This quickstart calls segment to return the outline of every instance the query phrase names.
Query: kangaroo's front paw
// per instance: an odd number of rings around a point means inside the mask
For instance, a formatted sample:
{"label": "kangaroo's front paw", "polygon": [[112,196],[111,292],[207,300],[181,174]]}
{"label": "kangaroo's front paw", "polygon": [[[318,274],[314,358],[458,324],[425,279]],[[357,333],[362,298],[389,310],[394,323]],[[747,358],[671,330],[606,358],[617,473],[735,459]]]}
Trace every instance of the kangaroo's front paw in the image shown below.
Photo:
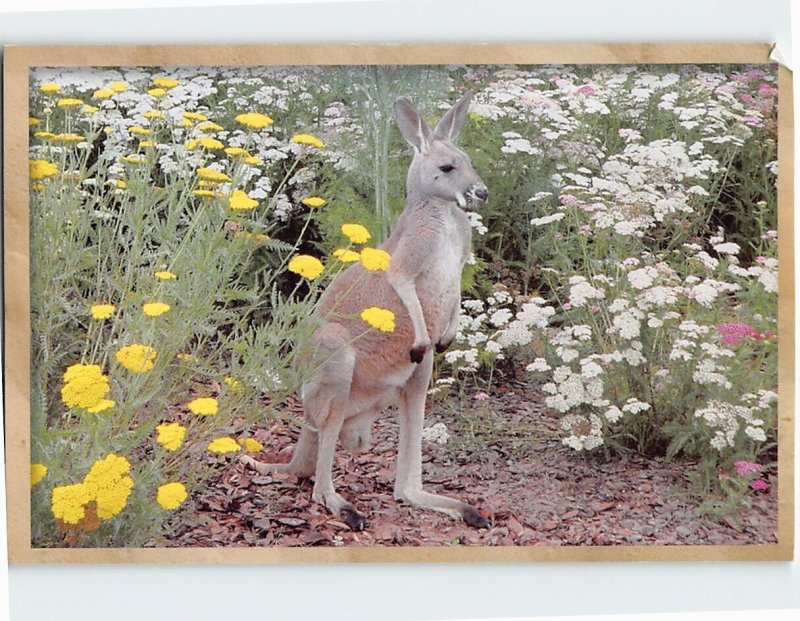
{"label": "kangaroo's front paw", "polygon": [[409,353],[410,361],[414,363],[421,363],[424,358],[426,352],[430,346],[426,344],[418,346],[412,348]]}
{"label": "kangaroo's front paw", "polygon": [[454,339],[442,339],[436,343],[435,347],[436,353],[441,353],[448,349],[453,342]]}

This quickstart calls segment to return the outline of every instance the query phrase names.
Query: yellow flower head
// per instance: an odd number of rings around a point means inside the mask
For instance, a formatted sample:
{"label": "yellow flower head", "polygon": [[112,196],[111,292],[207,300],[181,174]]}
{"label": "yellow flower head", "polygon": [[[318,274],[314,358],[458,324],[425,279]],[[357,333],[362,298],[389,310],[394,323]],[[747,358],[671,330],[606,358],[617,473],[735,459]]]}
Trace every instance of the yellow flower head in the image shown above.
{"label": "yellow flower head", "polygon": [[206,122],[200,123],[197,127],[197,129],[203,132],[211,133],[221,131],[225,128],[216,123],[209,121]]}
{"label": "yellow flower head", "polygon": [[360,254],[360,260],[363,267],[370,271],[385,271],[388,269],[390,262],[390,254],[383,250],[376,248],[363,248]]}
{"label": "yellow flower head", "polygon": [[63,107],[61,108],[70,107],[82,106],[85,104],[82,100],[74,98],[61,98],[56,102],[58,107]]}
{"label": "yellow flower head", "polygon": [[121,162],[131,165],[138,165],[146,163],[146,158],[142,155],[127,155],[119,158]]}
{"label": "yellow flower head", "polygon": [[64,134],[60,134],[54,135],[52,139],[57,142],[66,143],[71,143],[73,144],[85,141],[85,137],[81,135],[73,133],[68,133]]}
{"label": "yellow flower head", "polygon": [[46,466],[38,463],[35,463],[30,465],[30,483],[31,487],[35,486],[38,483],[43,479],[46,474],[48,470]]}
{"label": "yellow flower head", "polygon": [[108,85],[108,88],[113,91],[118,93],[128,90],[129,86],[126,82],[122,81],[117,81]]}
{"label": "yellow flower head", "polygon": [[371,307],[361,311],[360,318],[372,327],[384,332],[390,333],[394,331],[395,327],[395,317],[394,313],[388,310],[377,307]]}
{"label": "yellow flower head", "polygon": [[107,89],[99,89],[94,92],[92,96],[94,99],[98,99],[102,100],[110,98],[114,95],[114,91]]}
{"label": "yellow flower head", "polygon": [[131,126],[128,131],[132,134],[139,136],[146,136],[150,135],[150,130],[144,127],[138,126]]}
{"label": "yellow flower head", "polygon": [[55,487],[52,492],[51,503],[51,509],[55,518],[66,524],[77,524],[85,517],[85,505],[91,501],[91,493],[88,487],[82,483],[77,484]]}
{"label": "yellow flower head", "polygon": [[108,399],[101,399],[96,405],[86,409],[87,411],[94,414],[103,412],[109,410],[115,406],[116,406],[116,402],[112,400]]}
{"label": "yellow flower head", "polygon": [[38,131],[34,133],[34,137],[40,138],[44,140],[51,140],[55,139],[57,135],[51,132],[45,131]]}
{"label": "yellow flower head", "polygon": [[206,397],[201,397],[193,400],[185,406],[194,414],[207,416],[212,415],[216,415],[218,411],[218,402],[216,398]]}
{"label": "yellow flower head", "polygon": [[95,462],[84,479],[83,483],[88,489],[92,498],[97,504],[97,514],[100,519],[108,520],[120,513],[126,505],[133,486],[133,480],[128,474],[131,465],[126,458],[114,454],[110,454]]}
{"label": "yellow flower head", "polygon": [[239,390],[242,385],[241,381],[227,375],[224,379],[225,384],[232,390]]}
{"label": "yellow flower head", "polygon": [[55,164],[45,160],[29,160],[29,175],[31,180],[38,180],[51,177],[57,174],[58,168]]}
{"label": "yellow flower head", "polygon": [[92,317],[97,320],[102,320],[110,318],[114,313],[116,309],[114,305],[108,304],[97,304],[90,307]]}
{"label": "yellow flower head", "polygon": [[226,437],[214,439],[208,446],[208,450],[214,453],[222,454],[239,451],[241,448],[234,438]]}
{"label": "yellow flower head", "polygon": [[33,127],[40,124],[40,120],[34,117],[29,117],[29,127]]}
{"label": "yellow flower head", "polygon": [[110,384],[107,376],[103,374],[99,365],[86,365],[78,363],[70,366],[63,375],[64,384],[61,390],[61,401],[70,408],[80,408],[87,409],[95,407],[110,393]]}
{"label": "yellow flower head", "polygon": [[349,223],[341,225],[341,230],[344,235],[350,239],[352,243],[361,244],[365,243],[372,237],[368,231],[363,225]]}
{"label": "yellow flower head", "polygon": [[148,110],[143,113],[143,116],[148,119],[164,119],[165,115],[161,112],[156,110]]}
{"label": "yellow flower head", "polygon": [[339,260],[345,263],[349,263],[359,261],[361,255],[357,252],[347,249],[337,249],[333,251],[333,256]]}
{"label": "yellow flower head", "polygon": [[83,112],[87,114],[94,114],[94,113],[99,111],[99,108],[86,104],[82,109]]}
{"label": "yellow flower head", "polygon": [[53,83],[46,83],[39,86],[40,91],[49,94],[59,92],[61,87],[57,84]]}
{"label": "yellow flower head", "polygon": [[323,272],[324,268],[323,264],[317,259],[309,255],[297,255],[291,259],[288,265],[288,270],[292,272],[300,275],[310,280],[314,280]]}
{"label": "yellow flower head", "polygon": [[143,373],[147,372],[153,369],[155,363],[156,351],[151,347],[140,344],[134,344],[121,348],[115,355],[115,359],[124,367],[132,372]]}
{"label": "yellow flower head", "polygon": [[174,451],[179,448],[186,434],[186,427],[176,423],[169,423],[167,424],[161,424],[156,427],[157,433],[156,441],[169,451]]}
{"label": "yellow flower head", "polygon": [[235,190],[229,198],[229,208],[236,210],[251,210],[258,206],[258,201],[251,199],[243,190]]}
{"label": "yellow flower head", "polygon": [[232,157],[248,156],[248,152],[244,149],[240,147],[228,147],[224,149],[225,153]]}
{"label": "yellow flower head", "polygon": [[151,96],[155,98],[159,98],[165,95],[167,91],[163,88],[154,88],[147,91],[147,93]]}
{"label": "yellow flower head", "polygon": [[219,198],[223,196],[219,193],[211,190],[203,189],[198,190],[193,190],[192,193],[195,196],[203,198]]}
{"label": "yellow flower head", "polygon": [[238,114],[235,118],[236,121],[252,129],[262,129],[272,124],[273,123],[273,119],[266,115],[254,112]]}
{"label": "yellow flower head", "polygon": [[204,167],[197,169],[198,176],[203,180],[217,183],[230,182],[231,178],[226,174],[214,169]]}
{"label": "yellow flower head", "polygon": [[183,119],[193,122],[207,121],[208,119],[204,114],[196,112],[190,111],[186,111],[182,113]]}
{"label": "yellow flower head", "polygon": [[303,144],[313,146],[317,148],[324,148],[325,144],[324,142],[312,135],[308,134],[295,134],[291,139],[292,142],[299,144]]}
{"label": "yellow flower head", "polygon": [[179,482],[173,482],[159,486],[157,494],[157,502],[162,508],[170,510],[175,509],[183,503],[187,497],[187,492],[185,486]]}
{"label": "yellow flower head", "polygon": [[143,312],[147,315],[151,317],[156,317],[169,311],[170,309],[170,305],[162,302],[151,302],[143,305]]}
{"label": "yellow flower head", "polygon": [[153,79],[153,83],[156,87],[164,89],[169,89],[173,88],[179,84],[179,82],[177,79],[166,77],[157,77]]}
{"label": "yellow flower head", "polygon": [[154,273],[155,277],[161,280],[173,280],[177,278],[176,274],[169,271],[158,271]]}
{"label": "yellow flower head", "polygon": [[311,208],[319,208],[325,205],[327,201],[320,197],[313,196],[305,198],[300,202],[305,205]]}
{"label": "yellow flower head", "polygon": [[262,450],[263,446],[260,442],[253,438],[246,438],[240,441],[240,445],[244,448],[246,452],[256,453]]}

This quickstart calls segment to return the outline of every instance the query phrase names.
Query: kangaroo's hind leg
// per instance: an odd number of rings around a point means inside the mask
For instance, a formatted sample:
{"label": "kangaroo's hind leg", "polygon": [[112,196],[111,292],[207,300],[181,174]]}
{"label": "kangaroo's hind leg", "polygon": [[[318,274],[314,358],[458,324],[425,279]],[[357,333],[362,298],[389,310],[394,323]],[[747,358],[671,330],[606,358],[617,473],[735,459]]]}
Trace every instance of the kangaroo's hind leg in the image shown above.
{"label": "kangaroo's hind leg", "polygon": [[469,525],[478,528],[488,527],[488,521],[471,505],[449,497],[435,494],[424,491],[422,485],[422,458],[421,449],[424,412],[428,384],[432,370],[433,352],[429,350],[403,390],[398,414],[399,428],[399,440],[394,495],[396,499],[405,501],[417,507],[429,509],[444,513],[456,519],[461,519]]}

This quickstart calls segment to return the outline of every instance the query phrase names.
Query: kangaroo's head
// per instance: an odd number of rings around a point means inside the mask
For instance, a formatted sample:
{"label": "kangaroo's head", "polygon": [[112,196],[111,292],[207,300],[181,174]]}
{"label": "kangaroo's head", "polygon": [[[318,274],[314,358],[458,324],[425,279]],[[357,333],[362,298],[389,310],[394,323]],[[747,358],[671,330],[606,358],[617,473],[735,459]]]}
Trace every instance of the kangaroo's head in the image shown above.
{"label": "kangaroo's head", "polygon": [[443,117],[432,131],[408,98],[402,97],[395,102],[395,111],[397,123],[402,135],[414,149],[414,156],[408,172],[407,183],[407,194],[409,202],[435,198],[457,203],[462,209],[484,205],[488,198],[488,190],[474,170],[469,156],[452,143],[464,123],[472,96],[472,92],[467,92]]}

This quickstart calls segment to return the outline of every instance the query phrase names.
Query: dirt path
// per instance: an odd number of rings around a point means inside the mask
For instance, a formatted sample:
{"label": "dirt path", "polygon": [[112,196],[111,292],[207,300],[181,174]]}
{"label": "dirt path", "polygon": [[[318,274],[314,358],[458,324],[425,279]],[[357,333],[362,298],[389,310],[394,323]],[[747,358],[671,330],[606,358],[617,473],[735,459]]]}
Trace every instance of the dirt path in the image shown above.
{"label": "dirt path", "polygon": [[[374,431],[375,442],[372,451],[355,455],[339,452],[333,477],[338,489],[369,521],[366,531],[353,532],[311,500],[312,481],[281,474],[262,476],[233,461],[220,467],[201,493],[192,498],[196,512],[183,512],[173,525],[174,533],[163,545],[173,546],[450,545],[567,545],[738,544],[775,543],[777,530],[777,496],[773,479],[770,491],[753,496],[750,507],[719,521],[698,516],[699,505],[685,476],[686,465],[628,456],[605,463],[577,454],[560,443],[555,415],[539,405],[541,398],[520,386],[504,387],[487,398],[471,400],[468,418],[454,416],[450,406],[436,405],[428,412],[427,423],[445,422],[452,437],[446,445],[424,443],[423,479],[428,490],[458,497],[477,506],[492,523],[489,529],[475,530],[441,515],[398,504],[392,496],[397,435],[396,422],[390,417],[377,422]],[[297,429],[276,425],[253,433],[266,446],[255,458],[265,461],[289,461]]]}

